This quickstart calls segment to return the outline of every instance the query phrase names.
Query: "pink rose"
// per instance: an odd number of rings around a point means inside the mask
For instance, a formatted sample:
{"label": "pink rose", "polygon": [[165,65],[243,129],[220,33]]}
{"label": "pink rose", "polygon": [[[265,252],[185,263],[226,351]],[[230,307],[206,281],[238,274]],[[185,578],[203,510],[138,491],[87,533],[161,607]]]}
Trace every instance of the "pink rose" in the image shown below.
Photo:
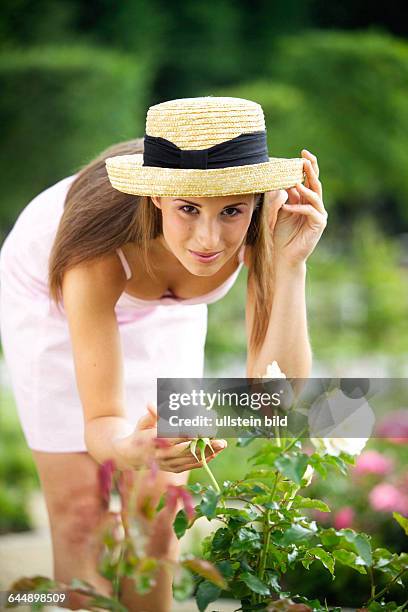
{"label": "pink rose", "polygon": [[381,475],[385,475],[393,469],[394,465],[393,461],[389,458],[374,450],[366,450],[357,459],[356,464],[354,468],[353,473],[357,475],[372,474]]}
{"label": "pink rose", "polygon": [[397,444],[404,444],[408,443],[408,409],[399,409],[401,410],[396,410],[388,414],[378,425],[375,433],[380,437],[384,437]]}
{"label": "pink rose", "polygon": [[336,514],[334,518],[334,528],[339,529],[347,528],[351,527],[355,516],[355,513],[352,507],[346,506],[339,510]]}
{"label": "pink rose", "polygon": [[400,492],[394,485],[387,483],[380,483],[373,488],[369,494],[369,500],[372,507],[375,511],[390,512],[396,511],[404,515],[408,515],[408,497]]}

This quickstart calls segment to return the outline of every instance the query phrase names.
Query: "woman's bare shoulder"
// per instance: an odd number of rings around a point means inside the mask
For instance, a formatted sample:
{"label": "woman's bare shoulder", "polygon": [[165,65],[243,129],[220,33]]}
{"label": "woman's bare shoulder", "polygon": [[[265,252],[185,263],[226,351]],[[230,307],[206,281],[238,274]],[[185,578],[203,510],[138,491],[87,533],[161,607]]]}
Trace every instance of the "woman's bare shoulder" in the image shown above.
{"label": "woman's bare shoulder", "polygon": [[81,293],[83,298],[84,294],[96,300],[101,300],[106,303],[115,304],[124,290],[127,282],[122,264],[116,252],[107,254],[85,262],[74,265],[65,272],[63,280],[63,290],[68,284],[72,287],[77,290],[78,300]]}

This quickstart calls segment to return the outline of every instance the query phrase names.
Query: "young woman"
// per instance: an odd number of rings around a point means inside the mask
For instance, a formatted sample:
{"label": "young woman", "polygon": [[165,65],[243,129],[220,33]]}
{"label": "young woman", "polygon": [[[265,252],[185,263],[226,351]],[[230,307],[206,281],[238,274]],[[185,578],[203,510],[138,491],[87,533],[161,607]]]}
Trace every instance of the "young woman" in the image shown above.
{"label": "young woman", "polygon": [[[189,440],[171,439],[169,447],[154,450],[160,471],[153,492],[139,468],[143,465],[144,443],[156,437],[156,377],[202,377],[208,305],[226,295],[244,264],[248,267],[246,318],[248,342],[247,377],[260,376],[274,359],[288,377],[308,377],[312,363],[307,331],[305,296],[306,261],[322,235],[327,219],[316,157],[304,149],[300,159],[268,158],[263,110],[257,103],[237,98],[208,97],[174,100],[149,108],[144,139],[121,143],[107,150],[76,175],[68,177],[38,195],[21,213],[1,249],[1,338],[22,427],[37,466],[48,509],[53,545],[55,578],[68,583],[74,576],[89,581],[103,593],[110,593],[110,584],[96,571],[100,545],[95,527],[102,524],[108,513],[99,491],[98,465],[111,458],[132,483],[138,476],[138,504],[149,494],[157,501],[169,484],[186,484],[190,470],[201,466],[188,449]],[[171,577],[162,573],[152,593],[142,596],[134,592],[130,580],[123,581],[123,602],[129,609],[159,612],[171,610]],[[152,529],[148,550],[152,555],[178,558],[178,543],[171,528],[175,513],[164,507]],[[69,599],[70,608],[86,607],[83,596]],[[217,441],[216,454],[223,449],[222,441]]]}

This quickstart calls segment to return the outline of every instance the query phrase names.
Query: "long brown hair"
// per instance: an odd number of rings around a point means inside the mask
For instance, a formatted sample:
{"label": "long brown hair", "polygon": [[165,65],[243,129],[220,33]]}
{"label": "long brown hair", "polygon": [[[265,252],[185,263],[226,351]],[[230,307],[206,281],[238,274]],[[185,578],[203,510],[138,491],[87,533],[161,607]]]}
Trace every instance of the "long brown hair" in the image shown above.
{"label": "long brown hair", "polygon": [[[117,143],[105,150],[97,157],[81,169],[71,185],[67,194],[63,212],[49,257],[49,276],[48,280],[50,296],[57,306],[62,302],[62,280],[65,271],[76,265],[111,253],[128,242],[133,242],[141,245],[145,268],[150,277],[155,276],[148,258],[149,242],[162,233],[161,211],[152,203],[149,197],[125,194],[111,187],[105,166],[105,159],[110,156],[143,153],[143,138]],[[253,287],[255,297],[253,325],[250,335],[250,349],[255,356],[261,347],[267,328],[271,309],[273,288],[272,243],[268,222],[268,215],[263,203],[263,194],[256,194],[256,204],[246,238],[246,243],[252,246],[252,253],[247,282]]]}

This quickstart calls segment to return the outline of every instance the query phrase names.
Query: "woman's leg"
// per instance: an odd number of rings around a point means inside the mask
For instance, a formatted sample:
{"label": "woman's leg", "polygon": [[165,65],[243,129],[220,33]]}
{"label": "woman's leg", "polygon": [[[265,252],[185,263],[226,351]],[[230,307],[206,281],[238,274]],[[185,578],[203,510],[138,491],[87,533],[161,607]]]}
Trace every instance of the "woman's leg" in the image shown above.
{"label": "woman's leg", "polygon": [[[109,595],[113,592],[111,583],[100,575],[97,568],[103,547],[100,532],[104,522],[109,518],[108,511],[100,493],[99,465],[87,452],[65,453],[52,453],[32,451],[39,474],[48,512],[52,539],[55,579],[68,583],[75,577],[88,581],[102,594]],[[139,510],[140,521],[143,514],[143,507],[147,497],[151,497],[151,502],[155,507],[170,484],[183,485],[187,483],[189,472],[175,473],[159,471],[153,482],[148,473],[127,471],[122,473],[124,486],[125,510]],[[170,612],[172,605],[172,574],[162,570],[156,576],[157,584],[149,594],[141,595],[134,591],[134,582],[128,578],[123,579],[121,585],[122,596],[120,601],[132,612]],[[164,507],[152,523],[144,522],[150,529],[146,553],[154,557],[178,560],[179,542],[174,533],[172,524],[180,505],[171,511]],[[72,609],[86,608],[89,598],[74,593],[63,606]],[[131,500],[136,503],[132,508],[128,508]]]}
{"label": "woman's leg", "polygon": [[[64,453],[52,453],[32,451],[39,475],[48,511],[52,541],[54,569],[54,579],[69,583],[74,577],[88,581],[101,593],[107,595],[111,594],[111,583],[98,573],[98,561],[103,548],[101,542],[100,529],[108,516],[108,510],[101,496],[99,481],[99,464],[86,452]],[[74,593],[62,606],[72,609],[86,608],[87,597]]]}
{"label": "woman's leg", "polygon": [[[136,505],[139,516],[143,517],[143,509],[148,497],[155,508],[161,496],[170,484],[177,485],[183,485],[187,484],[189,472],[175,473],[160,471],[153,480],[146,472],[127,472],[122,473],[126,486],[125,507],[132,515]],[[121,583],[121,603],[127,607],[129,611],[135,612],[139,611],[148,612],[170,612],[172,608],[173,597],[172,592],[172,572],[161,569],[155,577],[156,584],[152,591],[144,595],[137,593],[132,579],[124,578]],[[177,561],[179,555],[180,543],[173,531],[173,521],[180,507],[178,504],[175,509],[171,510],[165,507],[159,512],[154,520],[150,521],[146,520],[142,522],[149,534],[146,545],[146,552],[149,556]],[[133,488],[136,493],[133,498],[129,493]],[[130,499],[133,503],[129,509],[129,503]]]}

